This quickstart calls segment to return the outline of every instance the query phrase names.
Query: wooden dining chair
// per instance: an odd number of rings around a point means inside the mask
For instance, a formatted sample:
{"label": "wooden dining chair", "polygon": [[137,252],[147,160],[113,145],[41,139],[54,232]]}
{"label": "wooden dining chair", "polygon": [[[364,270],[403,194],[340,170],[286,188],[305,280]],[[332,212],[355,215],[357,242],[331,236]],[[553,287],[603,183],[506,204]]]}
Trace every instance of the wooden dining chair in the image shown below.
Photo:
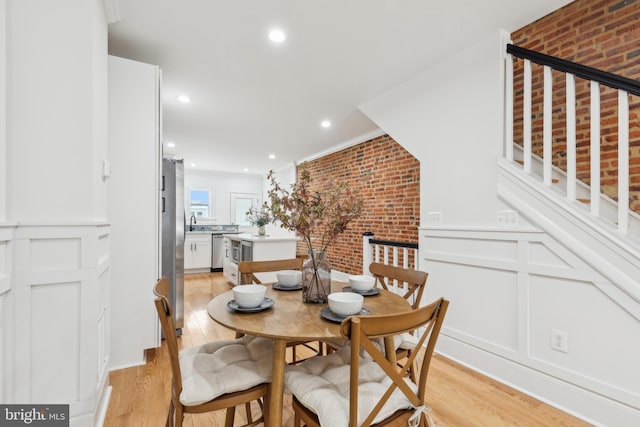
{"label": "wooden dining chair", "polygon": [[[295,258],[291,259],[274,260],[260,261],[241,261],[238,265],[238,271],[240,275],[240,284],[262,283],[254,273],[276,272],[282,270],[301,270],[304,259],[300,258]],[[307,342],[299,341],[287,343],[287,347],[292,348],[292,363],[298,363],[296,347],[303,346],[317,354],[323,354],[323,343],[318,342],[316,349]],[[240,336],[243,334],[238,334],[235,336]]]}
{"label": "wooden dining chair", "polygon": [[[288,365],[285,374],[285,386],[293,394],[294,426],[298,427],[301,421],[311,427],[328,426],[337,427],[400,426],[415,425],[425,427],[433,424],[428,413],[430,409],[426,404],[426,386],[431,359],[449,304],[447,300],[440,298],[430,304],[412,311],[390,315],[352,316],[341,323],[341,335],[351,340],[351,346],[344,347],[329,355],[313,357],[299,365]],[[387,360],[377,340],[423,327],[425,331],[418,340],[417,345],[424,350],[417,383],[405,376],[410,366],[421,352],[413,351],[399,371],[394,362]]]}
{"label": "wooden dining chair", "polygon": [[[422,271],[377,263],[370,263],[369,270],[376,279],[376,285],[387,290],[404,289],[402,296],[409,302],[414,310],[419,307],[428,277],[428,273]],[[413,335],[414,331],[409,331],[394,338],[396,350],[396,358],[399,360],[408,357],[415,348],[416,344],[416,337]],[[413,381],[416,381],[415,374],[415,366],[411,366],[408,372]]]}
{"label": "wooden dining chair", "polygon": [[241,261],[238,265],[238,271],[240,275],[240,284],[262,283],[254,273],[275,272],[282,270],[301,270],[303,262],[303,259],[297,258],[291,259],[272,260],[262,261]]}
{"label": "wooden dining chair", "polygon": [[[171,306],[168,298],[170,285],[167,278],[163,277],[154,285],[155,304],[167,346],[172,373],[171,395],[169,411],[165,426],[182,426],[184,414],[191,413],[200,413],[226,409],[225,427],[233,426],[236,406],[244,404],[247,411],[247,426],[252,426],[262,422],[268,412],[268,384],[271,380],[273,349],[272,341],[264,338],[248,337],[232,340],[222,340],[184,349],[179,352]],[[250,403],[256,400],[264,413],[256,422],[251,419]]]}

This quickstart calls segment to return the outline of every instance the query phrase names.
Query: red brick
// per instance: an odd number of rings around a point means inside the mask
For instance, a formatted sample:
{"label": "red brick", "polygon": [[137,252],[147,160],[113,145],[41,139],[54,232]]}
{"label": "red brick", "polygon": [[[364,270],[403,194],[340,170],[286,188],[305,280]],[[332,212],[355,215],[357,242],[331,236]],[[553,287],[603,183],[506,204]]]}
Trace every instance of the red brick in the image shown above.
{"label": "red brick", "polygon": [[[636,2],[624,2],[620,0],[577,0],[513,33],[512,38],[514,44],[525,47],[614,73],[636,80],[640,80],[640,49],[637,41],[640,37],[640,5]],[[601,151],[603,176],[615,176],[617,165],[617,91],[601,86]],[[564,77],[553,71],[553,162],[557,166],[565,169],[565,157],[557,152],[565,150],[566,132],[564,97]],[[576,79],[576,129],[577,145],[588,150],[590,134],[589,118],[590,89],[587,81]],[[541,67],[535,64],[532,68],[532,113],[533,117],[532,130],[533,151],[541,154],[542,127],[541,108],[543,98],[542,87],[543,81]],[[640,152],[640,97],[630,96],[630,164],[637,164]],[[522,141],[522,60],[514,59],[514,94],[514,141]],[[617,190],[615,185],[603,185],[603,190],[613,198]],[[579,168],[590,163],[589,156],[577,159]],[[640,171],[632,167],[630,180],[639,179]],[[631,199],[639,201],[640,195],[637,188],[631,190]],[[633,204],[635,210],[640,208],[640,202]],[[561,31],[569,27],[573,31]]]}
{"label": "red brick", "polygon": [[[348,228],[328,250],[328,260],[335,269],[350,274],[360,274],[362,269],[362,232],[373,231],[379,239],[418,242],[417,230],[420,216],[419,201],[420,162],[388,136],[384,135],[322,158],[307,162],[313,178],[313,188],[321,189],[328,185],[328,180],[317,177],[339,176],[339,180],[349,178],[349,184],[364,200],[364,209],[360,218],[350,224]],[[307,253],[305,243],[298,243],[298,252]]]}

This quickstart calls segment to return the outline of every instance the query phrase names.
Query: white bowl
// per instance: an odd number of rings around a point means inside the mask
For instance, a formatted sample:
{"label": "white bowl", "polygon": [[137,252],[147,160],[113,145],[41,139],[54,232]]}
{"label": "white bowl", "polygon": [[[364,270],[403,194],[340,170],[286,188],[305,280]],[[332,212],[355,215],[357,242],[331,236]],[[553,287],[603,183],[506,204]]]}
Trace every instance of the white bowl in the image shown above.
{"label": "white bowl", "polygon": [[353,289],[359,291],[367,291],[373,288],[375,284],[375,277],[366,275],[353,275],[348,277],[350,286]]}
{"label": "white bowl", "polygon": [[238,285],[233,288],[234,299],[239,306],[243,308],[254,308],[259,306],[264,301],[267,287],[259,284],[249,284],[247,285]]}
{"label": "white bowl", "polygon": [[276,272],[278,284],[284,287],[293,287],[300,284],[302,275],[301,271],[297,270],[284,270]]}
{"label": "white bowl", "polygon": [[328,295],[328,301],[329,307],[332,312],[341,316],[351,316],[359,313],[362,309],[364,298],[362,295],[351,292],[338,292],[336,293],[332,293]]}

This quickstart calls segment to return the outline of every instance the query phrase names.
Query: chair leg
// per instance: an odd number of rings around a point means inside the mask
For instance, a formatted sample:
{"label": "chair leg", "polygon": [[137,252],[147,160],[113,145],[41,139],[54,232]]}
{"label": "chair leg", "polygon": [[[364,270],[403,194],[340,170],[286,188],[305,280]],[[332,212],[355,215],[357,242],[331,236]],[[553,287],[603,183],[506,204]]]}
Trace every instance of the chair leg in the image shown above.
{"label": "chair leg", "polygon": [[235,416],[235,407],[230,407],[226,409],[225,423],[225,427],[233,427]]}
{"label": "chair leg", "polygon": [[247,423],[250,424],[253,422],[251,411],[251,402],[247,402],[246,404],[245,402],[245,408],[247,420]]}
{"label": "chair leg", "polygon": [[175,426],[178,427],[182,427],[184,415],[182,406],[181,405],[177,405],[175,409]]}
{"label": "chair leg", "polygon": [[263,420],[265,424],[269,417],[270,404],[269,399],[269,395],[268,393],[264,396],[263,401],[262,412],[263,416]]}
{"label": "chair leg", "polygon": [[174,425],[174,407],[173,402],[171,399],[170,402],[169,409],[165,425],[165,427],[173,427]]}

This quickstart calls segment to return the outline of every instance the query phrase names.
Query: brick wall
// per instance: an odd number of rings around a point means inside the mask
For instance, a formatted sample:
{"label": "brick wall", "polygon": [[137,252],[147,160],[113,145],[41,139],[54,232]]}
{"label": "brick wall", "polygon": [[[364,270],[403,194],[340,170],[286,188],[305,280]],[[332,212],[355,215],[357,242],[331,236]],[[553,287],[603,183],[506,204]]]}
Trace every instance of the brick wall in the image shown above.
{"label": "brick wall", "polygon": [[[334,179],[338,182],[347,181],[349,185],[364,201],[364,208],[360,218],[349,224],[348,228],[328,250],[328,259],[334,269],[350,274],[362,274],[362,234],[366,231],[375,232],[375,238],[418,243],[419,209],[419,189],[420,162],[388,135],[384,135],[307,163],[313,179],[312,187],[321,191]],[[305,243],[299,243],[298,253],[306,253],[307,249]]]}
{"label": "brick wall", "polygon": [[[511,36],[515,45],[589,66],[636,80],[640,79],[640,0],[578,0],[514,32]],[[601,191],[617,200],[617,91],[601,85]],[[590,120],[589,113],[590,95],[589,82],[576,77],[576,100],[577,176],[586,183],[590,182]],[[565,78],[563,73],[553,71],[553,164],[566,171],[566,143]],[[640,97],[629,95],[630,143],[630,207],[640,214]],[[532,151],[542,157],[543,95],[543,67],[532,63]],[[522,146],[523,60],[514,61],[514,140]]]}

